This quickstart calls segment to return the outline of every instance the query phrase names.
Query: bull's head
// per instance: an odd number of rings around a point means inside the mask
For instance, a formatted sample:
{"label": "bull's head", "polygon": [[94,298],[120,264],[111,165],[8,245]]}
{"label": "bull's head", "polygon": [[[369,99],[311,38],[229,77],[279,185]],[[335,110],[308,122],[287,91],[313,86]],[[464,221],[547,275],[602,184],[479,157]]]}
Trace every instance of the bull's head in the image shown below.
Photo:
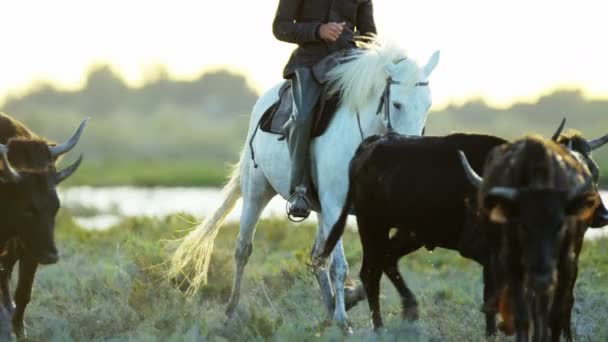
{"label": "bull's head", "polygon": [[[50,146],[43,140],[9,140],[8,147],[0,144],[0,152],[4,161],[2,172],[0,176],[0,216],[3,221],[3,230],[0,234],[6,239],[17,236],[40,264],[51,264],[56,262],[59,256],[54,240],[55,216],[60,206],[60,202],[56,190],[56,186],[73,174],[79,166],[82,159],[82,155],[74,163],[62,170],[56,170],[54,163],[57,157],[73,148],[78,140],[86,123],[86,119],[73,136],[66,143]],[[36,167],[19,167],[20,163],[39,158],[34,163]],[[45,160],[46,156],[51,162],[40,168],[40,158]],[[16,155],[20,152],[25,152],[25,155]],[[16,166],[13,160],[17,162]]]}
{"label": "bull's head", "polygon": [[[562,135],[556,140],[561,144],[565,146],[584,164],[585,164],[591,173],[594,182],[597,186],[600,174],[600,170],[596,162],[592,158],[592,151],[600,148],[608,143],[608,134],[596,139],[588,140],[577,134],[569,136]],[[589,225],[591,228],[599,228],[608,225],[608,210],[603,203],[600,203],[593,216]]]}
{"label": "bull's head", "polygon": [[[490,222],[506,225],[515,228],[509,232],[514,235],[521,251],[522,258],[521,263],[527,278],[527,286],[538,292],[546,292],[552,289],[556,279],[556,264],[562,239],[565,231],[575,222],[588,222],[599,202],[599,197],[589,177],[587,181],[568,191],[549,189],[515,188],[498,186],[492,187],[484,194],[483,202]],[[484,180],[474,172],[463,152],[459,151],[461,161],[468,179],[479,190]]]}

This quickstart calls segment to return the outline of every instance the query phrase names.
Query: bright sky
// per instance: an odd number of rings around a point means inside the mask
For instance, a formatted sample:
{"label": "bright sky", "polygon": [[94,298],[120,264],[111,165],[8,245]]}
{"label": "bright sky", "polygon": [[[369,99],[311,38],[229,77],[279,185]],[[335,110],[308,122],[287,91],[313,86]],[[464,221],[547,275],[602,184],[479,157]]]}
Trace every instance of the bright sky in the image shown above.
{"label": "bright sky", "polygon": [[[155,65],[164,64],[174,78],[195,78],[204,70],[225,67],[246,73],[255,87],[261,91],[279,81],[282,68],[294,46],[276,41],[271,32],[271,25],[278,0],[180,1],[57,0],[49,1],[20,0],[0,2],[0,103],[7,93],[19,93],[38,80],[48,80],[62,87],[71,88],[81,86],[87,68],[94,63],[109,62],[133,85],[141,84],[146,70]],[[415,1],[375,0],[376,21],[379,31],[401,42],[413,55],[425,61],[436,48],[442,51],[441,60],[431,80],[435,103],[439,105],[472,97],[483,97],[492,104],[505,105],[514,100],[529,99],[560,86],[581,87],[592,97],[608,97],[608,50],[606,46],[608,2],[596,0],[515,0],[507,1],[485,0],[421,0]]]}

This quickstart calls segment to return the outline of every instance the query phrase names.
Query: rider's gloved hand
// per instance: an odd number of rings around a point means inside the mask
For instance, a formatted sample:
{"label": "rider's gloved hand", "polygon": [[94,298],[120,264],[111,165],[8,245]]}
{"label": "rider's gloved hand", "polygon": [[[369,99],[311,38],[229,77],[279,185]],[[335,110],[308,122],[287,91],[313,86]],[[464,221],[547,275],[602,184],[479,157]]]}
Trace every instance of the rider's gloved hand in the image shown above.
{"label": "rider's gloved hand", "polygon": [[321,24],[318,31],[319,37],[323,40],[330,42],[335,42],[340,36],[346,24],[345,22],[339,23],[333,22]]}

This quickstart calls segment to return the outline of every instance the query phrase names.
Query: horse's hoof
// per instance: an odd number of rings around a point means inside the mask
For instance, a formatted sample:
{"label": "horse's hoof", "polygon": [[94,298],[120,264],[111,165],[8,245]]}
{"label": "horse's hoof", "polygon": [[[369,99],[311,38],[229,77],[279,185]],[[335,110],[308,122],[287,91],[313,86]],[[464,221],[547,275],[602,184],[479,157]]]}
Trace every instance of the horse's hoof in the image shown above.
{"label": "horse's hoof", "polygon": [[354,331],[351,324],[349,323],[347,323],[342,329],[345,336],[352,336],[354,333]]}

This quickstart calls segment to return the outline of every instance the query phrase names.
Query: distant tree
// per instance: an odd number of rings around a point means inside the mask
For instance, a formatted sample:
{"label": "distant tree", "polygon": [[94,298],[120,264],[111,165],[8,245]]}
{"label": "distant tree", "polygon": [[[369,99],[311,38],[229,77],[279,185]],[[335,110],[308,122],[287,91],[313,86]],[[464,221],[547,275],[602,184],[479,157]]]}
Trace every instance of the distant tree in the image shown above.
{"label": "distant tree", "polygon": [[101,115],[109,113],[121,106],[124,100],[129,94],[129,89],[121,77],[108,65],[96,65],[91,68],[88,73],[85,85],[81,92],[81,101],[82,109],[86,112],[95,115]]}

